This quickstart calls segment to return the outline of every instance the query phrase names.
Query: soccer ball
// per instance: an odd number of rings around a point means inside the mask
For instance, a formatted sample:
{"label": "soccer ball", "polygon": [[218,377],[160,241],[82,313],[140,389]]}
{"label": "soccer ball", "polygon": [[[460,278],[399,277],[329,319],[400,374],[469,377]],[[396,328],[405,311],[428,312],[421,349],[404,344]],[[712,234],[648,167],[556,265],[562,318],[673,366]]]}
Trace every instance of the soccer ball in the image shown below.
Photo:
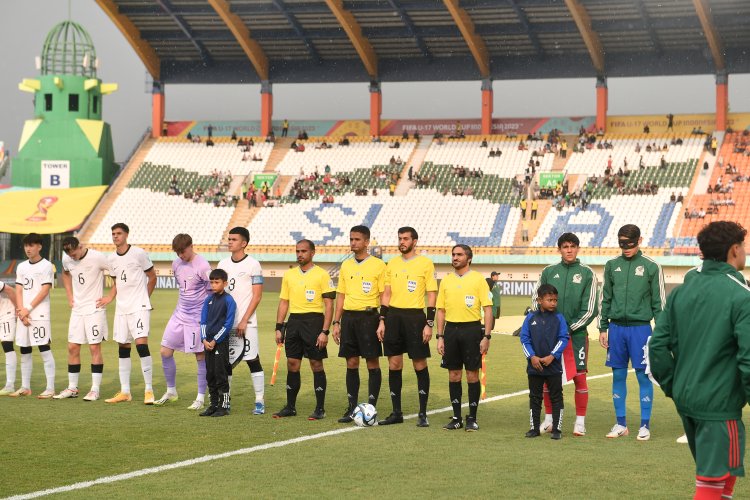
{"label": "soccer ball", "polygon": [[360,403],[355,409],[352,416],[355,424],[360,427],[368,427],[377,425],[377,410],[373,405],[366,403]]}

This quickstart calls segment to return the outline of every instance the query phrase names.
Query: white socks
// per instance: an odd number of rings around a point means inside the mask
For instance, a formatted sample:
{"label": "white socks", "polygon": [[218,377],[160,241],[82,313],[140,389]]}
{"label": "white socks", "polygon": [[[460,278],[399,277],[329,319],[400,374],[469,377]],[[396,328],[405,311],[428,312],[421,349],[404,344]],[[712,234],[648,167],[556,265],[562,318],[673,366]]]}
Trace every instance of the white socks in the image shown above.
{"label": "white socks", "polygon": [[144,379],[145,387],[145,391],[153,391],[152,382],[152,358],[149,354],[149,356],[143,357],[140,358],[141,366]]}
{"label": "white socks", "polygon": [[264,402],[264,371],[259,371],[261,372],[251,373],[251,377],[256,397],[256,402]]}
{"label": "white socks", "polygon": [[55,382],[55,363],[52,352],[49,350],[40,352],[41,357],[43,361],[44,370],[46,378],[47,385],[46,389],[54,392]]}
{"label": "white socks", "polygon": [[102,379],[102,373],[92,373],[92,385],[91,390],[94,391],[99,392]]}
{"label": "white socks", "polygon": [[21,387],[25,389],[30,389],[30,384],[32,372],[32,354],[31,353],[27,354],[21,354]]}
{"label": "white socks", "polygon": [[118,358],[119,362],[119,375],[121,386],[121,393],[126,394],[130,394],[130,377],[132,364],[131,362],[131,358]]}
{"label": "white socks", "polygon": [[15,388],[16,373],[17,363],[17,355],[15,351],[5,353],[6,371],[6,386]]}

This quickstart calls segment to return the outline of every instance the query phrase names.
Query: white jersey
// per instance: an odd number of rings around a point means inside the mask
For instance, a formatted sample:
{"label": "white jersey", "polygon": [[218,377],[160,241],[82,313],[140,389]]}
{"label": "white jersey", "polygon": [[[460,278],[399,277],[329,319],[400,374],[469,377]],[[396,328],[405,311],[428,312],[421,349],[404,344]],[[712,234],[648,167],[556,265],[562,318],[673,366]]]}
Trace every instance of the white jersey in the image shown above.
{"label": "white jersey", "polygon": [[104,273],[108,273],[109,267],[106,256],[102,253],[93,249],[86,249],[86,252],[80,260],[75,260],[63,252],[62,260],[63,270],[71,274],[73,298],[74,304],[72,312],[79,315],[89,315],[97,312],[96,303],[103,296],[104,278]]}
{"label": "white jersey", "polygon": [[16,316],[14,304],[11,301],[6,294],[14,294],[16,291],[7,286],[0,280],[0,324],[9,321],[14,321]]}
{"label": "white jersey", "polygon": [[[263,279],[262,270],[259,262],[247,254],[243,259],[238,262],[234,261],[231,256],[220,261],[217,268],[226,271],[228,276],[228,283],[226,289],[236,302],[237,307],[233,326],[235,329],[246,312],[253,298],[253,285],[263,284]],[[248,327],[257,327],[256,310],[248,320]]]}
{"label": "white jersey", "polygon": [[132,314],[138,311],[151,309],[151,305],[148,290],[148,278],[145,273],[153,269],[153,265],[148,255],[143,249],[131,245],[125,253],[121,255],[116,252],[109,256],[109,271],[116,283],[117,292],[116,303],[116,315]]}
{"label": "white jersey", "polygon": [[[22,298],[23,304],[18,306],[29,309],[32,302],[37,296],[41,290],[43,285],[52,285],[54,277],[53,265],[46,259],[43,258],[39,261],[32,264],[28,260],[21,263],[17,266],[16,275],[16,285],[22,287]],[[44,299],[30,312],[30,319],[35,320],[50,320],[50,298],[48,293]]]}

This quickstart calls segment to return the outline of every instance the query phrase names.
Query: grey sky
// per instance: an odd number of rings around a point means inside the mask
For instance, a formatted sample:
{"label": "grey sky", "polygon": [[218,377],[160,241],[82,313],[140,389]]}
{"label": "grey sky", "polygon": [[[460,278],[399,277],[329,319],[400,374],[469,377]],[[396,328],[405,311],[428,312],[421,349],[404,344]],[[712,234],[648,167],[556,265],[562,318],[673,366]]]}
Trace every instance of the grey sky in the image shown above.
{"label": "grey sky", "polygon": [[[40,55],[45,36],[54,25],[68,18],[68,0],[1,0],[0,17],[4,22],[0,34],[0,94],[3,103],[0,118],[0,138],[15,155],[24,121],[33,117],[32,96],[18,90],[17,84],[24,78],[37,77],[33,57]],[[151,121],[150,94],[146,93],[146,73],[142,64],[119,31],[93,0],[72,0],[72,19],[82,25],[91,35],[101,62],[99,77],[105,82],[119,83],[119,91],[106,97],[104,103],[104,119],[112,125],[117,161],[124,160]],[[682,77],[626,78],[609,79],[609,115],[684,113],[712,113],[715,108],[714,78],[710,75]],[[595,114],[595,79],[525,81],[494,81],[494,117],[586,116]],[[383,83],[383,118],[478,118],[480,114],[480,82]],[[340,84],[274,85],[274,117],[278,119],[367,119],[369,115],[369,97],[367,84]],[[176,85],[166,87],[167,120],[259,120],[260,100],[258,85]],[[730,112],[750,112],[750,75],[730,75],[729,86]]]}

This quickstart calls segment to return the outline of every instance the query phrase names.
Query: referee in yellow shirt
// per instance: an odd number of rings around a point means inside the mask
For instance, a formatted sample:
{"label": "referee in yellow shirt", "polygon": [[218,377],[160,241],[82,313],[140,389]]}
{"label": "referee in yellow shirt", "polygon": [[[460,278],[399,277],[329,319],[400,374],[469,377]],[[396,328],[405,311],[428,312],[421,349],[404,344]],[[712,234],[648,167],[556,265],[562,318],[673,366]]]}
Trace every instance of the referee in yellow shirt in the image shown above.
{"label": "referee in yellow shirt", "polygon": [[374,406],[377,404],[382,378],[379,362],[382,351],[380,340],[383,336],[384,324],[379,315],[380,297],[384,290],[385,264],[382,260],[368,254],[368,247],[370,239],[370,229],[362,224],[351,228],[350,233],[350,247],[355,256],[344,261],[340,270],[333,326],[334,341],[340,345],[339,357],[346,358],[347,369],[346,380],[348,407],[338,422],[343,423],[352,422],[352,412],[358,404],[360,381],[359,372],[360,356],[365,358],[369,374],[368,393],[368,402]]}
{"label": "referee in yellow shirt", "polygon": [[[313,375],[314,389],[316,397],[316,408],[307,420],[318,420],[325,417],[325,398],[327,383],[323,362],[327,355],[327,348],[329,329],[332,317],[335,294],[333,283],[328,273],[313,263],[315,252],[315,245],[311,240],[303,239],[296,244],[296,255],[298,266],[285,272],[283,277],[277,314],[275,335],[277,344],[284,343],[287,360],[287,404],[278,412],[273,414],[273,418],[279,418],[296,416],[296,401],[301,385],[300,369],[302,357],[308,358]],[[283,324],[288,312],[290,313],[286,325]]]}
{"label": "referee in yellow shirt", "polygon": [[[427,360],[431,355],[429,345],[431,339],[436,309],[437,284],[433,262],[425,256],[417,255],[416,250],[418,235],[413,227],[403,227],[398,230],[398,247],[401,255],[389,260],[386,270],[384,295],[381,300],[381,317],[384,317],[385,329],[383,340],[384,352],[389,361],[389,385],[393,408],[393,412],[385,419],[380,421],[378,425],[387,425],[403,423],[401,404],[403,354],[408,352],[416,372],[419,401],[418,427],[429,427],[426,414],[430,385],[430,381]],[[427,315],[425,315],[425,293],[427,297]]]}
{"label": "referee in yellow shirt", "polygon": [[464,426],[461,416],[462,378],[462,367],[466,372],[468,386],[469,414],[466,418],[465,431],[475,431],[479,429],[476,418],[481,391],[478,372],[481,365],[481,356],[488,352],[492,325],[492,299],[485,280],[481,274],[470,269],[473,252],[468,245],[458,244],[452,248],[452,265],[455,273],[447,275],[441,282],[437,299],[437,303],[438,351],[443,357],[441,366],[449,370],[449,393],[454,414],[451,420],[443,428],[447,430],[456,430]]}

